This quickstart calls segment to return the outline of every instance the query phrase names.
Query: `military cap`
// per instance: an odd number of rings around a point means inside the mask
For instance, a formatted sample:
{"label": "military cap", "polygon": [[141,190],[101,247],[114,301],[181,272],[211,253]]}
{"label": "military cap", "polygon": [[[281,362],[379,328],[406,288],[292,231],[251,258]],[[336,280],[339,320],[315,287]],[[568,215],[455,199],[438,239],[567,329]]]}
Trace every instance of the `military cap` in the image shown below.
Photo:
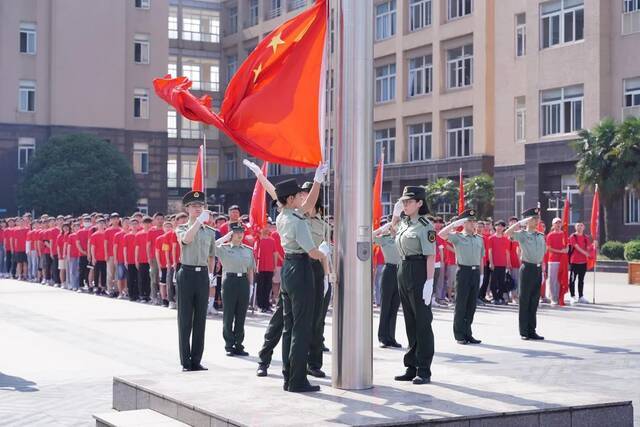
{"label": "military cap", "polygon": [[187,206],[192,203],[198,203],[205,204],[205,195],[203,192],[199,191],[191,191],[189,192],[183,196],[182,202],[184,206]]}
{"label": "military cap", "polygon": [[477,213],[475,209],[465,209],[460,215],[459,213],[458,219],[467,219],[472,221],[476,221],[477,219],[476,215]]}
{"label": "military cap", "polygon": [[236,210],[240,211],[240,209],[238,205],[233,205],[228,208],[228,211]]}
{"label": "military cap", "polygon": [[279,198],[285,198],[291,195],[294,195],[302,191],[300,187],[295,179],[289,179],[278,183],[275,187],[275,192]]}
{"label": "military cap", "polygon": [[110,214],[110,217],[113,218],[118,218],[121,216],[116,212],[114,212]]}
{"label": "military cap", "polygon": [[424,187],[420,186],[405,186],[402,195],[399,200],[407,200],[411,199],[418,200],[426,200],[426,192]]}
{"label": "military cap", "polygon": [[245,230],[245,228],[239,223],[231,223],[229,227],[230,231],[234,233],[239,232],[244,232]]}
{"label": "military cap", "polygon": [[535,208],[531,208],[526,210],[522,212],[522,217],[525,218],[537,216],[541,215],[540,214],[540,208],[536,207]]}
{"label": "military cap", "polygon": [[503,220],[497,220],[496,222],[495,220],[494,226],[501,226],[506,227],[506,222]]}

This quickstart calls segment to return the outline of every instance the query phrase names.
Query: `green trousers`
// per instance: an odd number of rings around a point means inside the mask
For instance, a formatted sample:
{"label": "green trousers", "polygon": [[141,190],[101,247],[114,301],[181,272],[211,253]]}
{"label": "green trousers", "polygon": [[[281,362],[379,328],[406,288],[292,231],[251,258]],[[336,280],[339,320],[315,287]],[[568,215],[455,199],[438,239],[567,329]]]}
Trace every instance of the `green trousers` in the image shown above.
{"label": "green trousers", "polygon": [[281,293],[283,300],[283,315],[284,323],[282,348],[283,370],[283,377],[289,384],[289,391],[306,385],[307,362],[313,322],[314,296],[314,288],[312,268],[308,255],[285,255],[282,271]]}
{"label": "green trousers", "polygon": [[309,368],[316,369],[321,369],[323,362],[324,324],[324,318],[325,312],[323,312],[324,300],[324,270],[320,261],[312,260],[311,265],[313,273],[314,294],[313,301],[313,321],[311,341],[310,345],[308,362]]}
{"label": "green trousers", "polygon": [[426,262],[423,256],[402,261],[398,270],[399,293],[405,320],[406,331],[409,342],[409,348],[404,357],[404,365],[410,370],[415,371],[417,375],[427,378],[431,378],[431,365],[434,354],[434,337],[431,324],[433,317],[430,305],[426,305],[422,297],[423,287],[426,280]]}
{"label": "green trousers", "polygon": [[282,294],[280,294],[276,308],[268,324],[264,337],[264,342],[259,354],[260,364],[269,366],[271,362],[274,349],[279,342],[282,336],[284,324],[283,313],[283,303]]}
{"label": "green trousers", "polygon": [[381,282],[381,298],[380,317],[378,331],[378,341],[383,344],[390,344],[396,342],[395,335],[397,314],[400,303],[400,299],[398,287],[397,274],[398,266],[395,264],[387,264],[383,266]]}
{"label": "green trousers", "polygon": [[240,277],[229,274],[224,277],[222,284],[223,318],[223,336],[225,343],[225,349],[228,351],[234,348],[239,351],[244,350],[243,342],[245,334],[244,326],[249,302],[250,289],[248,280],[246,276]]}
{"label": "green trousers", "polygon": [[519,327],[520,335],[527,337],[536,332],[536,317],[540,296],[540,288],[542,280],[542,269],[535,264],[523,262],[520,269],[520,280],[519,309]]}
{"label": "green trousers", "polygon": [[204,348],[206,317],[209,293],[208,271],[206,267],[199,267],[200,271],[196,271],[193,267],[183,265],[177,274],[177,313],[179,340],[179,348],[181,365],[186,368],[200,364]]}
{"label": "green trousers", "polygon": [[456,340],[466,340],[473,336],[471,327],[476,309],[477,300],[479,292],[480,271],[478,267],[473,268],[469,266],[459,265],[456,277],[456,295],[455,310],[453,328],[454,336]]}

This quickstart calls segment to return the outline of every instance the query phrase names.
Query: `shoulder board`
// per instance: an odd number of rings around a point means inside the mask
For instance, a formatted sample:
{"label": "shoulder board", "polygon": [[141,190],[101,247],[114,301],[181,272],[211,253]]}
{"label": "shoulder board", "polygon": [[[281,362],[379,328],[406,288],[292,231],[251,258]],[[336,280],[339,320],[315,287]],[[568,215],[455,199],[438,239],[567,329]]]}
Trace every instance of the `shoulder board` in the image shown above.
{"label": "shoulder board", "polygon": [[430,223],[427,219],[421,216],[419,219],[419,222],[424,226],[428,226]]}
{"label": "shoulder board", "polygon": [[217,231],[212,227],[210,226],[205,224],[204,227],[206,229],[210,230],[214,232]]}
{"label": "shoulder board", "polygon": [[306,220],[306,217],[301,214],[298,214],[300,213],[294,211],[293,213],[292,211],[292,215],[298,218],[298,219],[305,220]]}

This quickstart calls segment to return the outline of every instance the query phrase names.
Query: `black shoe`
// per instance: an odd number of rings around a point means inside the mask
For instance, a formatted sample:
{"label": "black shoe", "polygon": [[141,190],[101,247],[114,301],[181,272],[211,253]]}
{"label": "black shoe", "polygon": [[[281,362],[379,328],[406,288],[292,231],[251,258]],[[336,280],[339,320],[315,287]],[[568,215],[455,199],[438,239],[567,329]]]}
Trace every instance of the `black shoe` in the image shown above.
{"label": "black shoe", "polygon": [[233,351],[234,355],[241,356],[249,356],[249,353],[243,350],[235,349],[231,350]]}
{"label": "black shoe", "polygon": [[187,365],[182,367],[182,372],[187,372],[192,370],[191,367],[191,365]]}
{"label": "black shoe", "polygon": [[466,341],[467,341],[468,344],[479,344],[483,341],[479,340],[478,340],[472,337],[468,337]]}
{"label": "black shoe", "polygon": [[379,347],[382,348],[387,348],[391,346],[389,343],[384,342],[380,342]]}
{"label": "black shoe", "polygon": [[320,391],[320,386],[317,385],[305,384],[299,387],[287,387],[287,391],[297,393],[315,392]]}
{"label": "black shoe", "polygon": [[235,356],[235,354],[234,350],[230,349],[228,350],[226,350],[226,356],[233,357],[231,356]]}
{"label": "black shoe", "polygon": [[256,375],[259,377],[264,377],[268,375],[268,365],[260,364],[256,372]]}
{"label": "black shoe", "polygon": [[485,304],[489,304],[491,302],[485,298],[479,298],[479,302],[480,301]]}
{"label": "black shoe", "polygon": [[307,371],[308,374],[314,377],[319,378],[324,378],[327,376],[326,375],[321,369],[313,368],[308,368]]}
{"label": "black shoe", "polygon": [[460,340],[456,340],[457,343],[461,345],[465,345],[469,344],[469,341],[467,339],[464,339]]}
{"label": "black shoe", "polygon": [[499,300],[493,300],[493,304],[496,305],[502,305],[502,302]]}
{"label": "black shoe", "polygon": [[412,383],[416,385],[429,384],[430,382],[430,378],[428,377],[416,376],[412,381]]}
{"label": "black shoe", "polygon": [[531,334],[530,333],[529,338],[532,340],[544,340],[544,337],[539,335],[535,332]]}
{"label": "black shoe", "polygon": [[394,341],[389,344],[389,345],[394,348],[402,348],[402,345],[399,343],[395,341]]}
{"label": "black shoe", "polygon": [[284,391],[288,391],[288,381],[285,381],[283,384],[283,389]]}
{"label": "black shoe", "polygon": [[477,301],[477,305],[482,306],[486,305],[487,301],[486,303],[485,300],[479,298]]}
{"label": "black shoe", "polygon": [[192,371],[206,371],[209,369],[200,364],[197,365],[191,368]]}
{"label": "black shoe", "polygon": [[529,336],[521,335],[521,339],[524,340],[529,340],[530,338]]}
{"label": "black shoe", "polygon": [[416,376],[416,371],[413,369],[407,369],[404,375],[396,376],[394,378],[395,381],[412,381]]}
{"label": "black shoe", "polygon": [[325,352],[330,352],[330,349],[323,345],[322,351]]}

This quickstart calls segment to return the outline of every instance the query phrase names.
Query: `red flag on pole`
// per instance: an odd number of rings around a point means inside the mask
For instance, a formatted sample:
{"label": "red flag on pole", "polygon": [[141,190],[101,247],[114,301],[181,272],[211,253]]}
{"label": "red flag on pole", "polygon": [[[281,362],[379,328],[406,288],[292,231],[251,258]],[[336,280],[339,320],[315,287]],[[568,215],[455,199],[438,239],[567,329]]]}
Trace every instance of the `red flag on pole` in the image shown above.
{"label": "red flag on pole", "polygon": [[228,85],[219,114],[211,112],[211,99],[208,95],[199,99],[190,93],[191,82],[185,77],[154,79],[154,88],[157,95],[171,105],[182,115],[188,119],[214,125],[222,131],[245,151],[254,156],[270,162],[302,167],[315,167],[321,160],[321,140],[324,126],[323,122],[325,38],[327,19],[326,0],[317,0],[313,6],[278,27],[263,39],[243,63]]}
{"label": "red flag on pole", "polygon": [[383,214],[382,201],[382,190],[383,168],[383,156],[379,162],[375,178],[373,189],[373,207],[372,205],[373,222],[372,220],[374,230],[380,227],[380,220]]}
{"label": "red flag on pole", "polygon": [[[594,196],[592,204],[590,227],[591,239],[595,241],[599,240],[599,214],[600,208],[599,195],[599,191],[596,183]],[[596,263],[597,255],[597,249],[594,244],[591,250],[591,255],[588,260],[587,264],[587,268],[590,270],[594,269]]]}
{"label": "red flag on pole", "polygon": [[459,170],[459,188],[458,209],[458,214],[461,214],[465,209],[464,185],[463,180],[462,167]]}
{"label": "red flag on pole", "polygon": [[[261,229],[265,227],[267,222],[266,203],[265,189],[258,179],[257,179],[252,195],[249,216],[249,223],[252,231],[256,236]],[[262,168],[262,172],[265,177],[267,176],[268,162],[264,162]]]}
{"label": "red flag on pole", "polygon": [[196,191],[203,192],[204,190],[204,163],[203,146],[201,145],[199,149],[199,152],[195,171],[192,186],[192,191]]}
{"label": "red flag on pole", "polygon": [[[558,272],[558,279],[560,287],[559,296],[559,305],[564,305],[564,296],[569,289],[569,261],[568,254],[564,253],[561,257],[560,266]],[[562,220],[562,229],[564,236],[564,242],[565,248],[568,244],[569,238],[570,207],[569,195],[567,194],[563,209]]]}

